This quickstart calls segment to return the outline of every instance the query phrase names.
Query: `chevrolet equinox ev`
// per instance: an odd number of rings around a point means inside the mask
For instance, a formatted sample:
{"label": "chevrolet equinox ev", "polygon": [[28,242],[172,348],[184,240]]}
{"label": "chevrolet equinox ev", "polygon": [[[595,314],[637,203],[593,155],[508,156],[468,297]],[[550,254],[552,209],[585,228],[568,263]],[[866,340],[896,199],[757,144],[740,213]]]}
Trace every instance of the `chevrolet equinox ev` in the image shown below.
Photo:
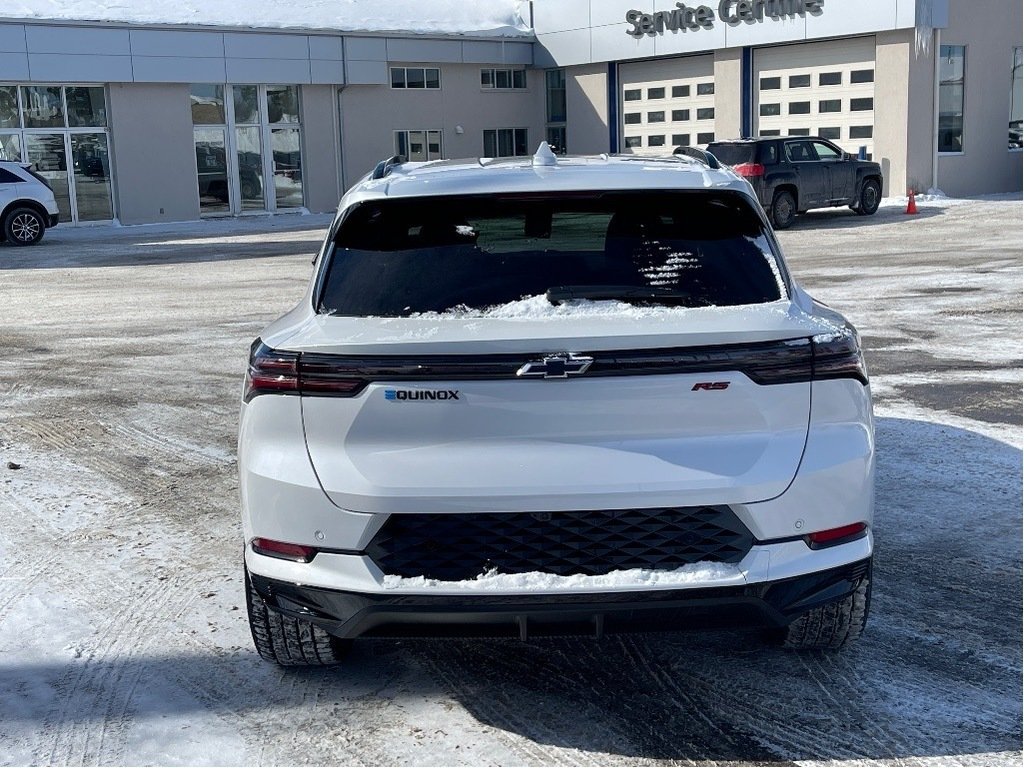
{"label": "chevrolet equinox ev", "polygon": [[241,407],[239,455],[248,615],[258,654],[281,665],[333,664],[356,637],[591,635],[702,626],[759,628],[769,640],[797,649],[840,648],[859,636],[870,602],[875,461],[872,404],[859,336],[842,315],[814,300],[793,280],[763,210],[746,181],[699,149],[677,157],[555,157],[543,143],[534,157],[382,163],[346,193],[315,262],[314,274],[299,305],[266,328],[252,344]]}

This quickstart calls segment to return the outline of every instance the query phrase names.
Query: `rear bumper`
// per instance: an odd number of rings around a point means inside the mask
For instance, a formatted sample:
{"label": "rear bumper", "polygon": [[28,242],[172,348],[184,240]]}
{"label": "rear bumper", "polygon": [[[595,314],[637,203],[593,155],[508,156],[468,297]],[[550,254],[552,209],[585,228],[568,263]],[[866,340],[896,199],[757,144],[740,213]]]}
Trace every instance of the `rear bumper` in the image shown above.
{"label": "rear bumper", "polygon": [[59,213],[49,213],[46,227],[50,228],[55,227],[59,223],[60,217]]}
{"label": "rear bumper", "polygon": [[722,627],[768,628],[785,626],[810,609],[845,599],[870,575],[871,557],[837,567],[784,579],[732,586],[662,590],[548,594],[407,594],[354,592],[303,585],[251,574],[252,585],[273,609],[292,617],[308,620],[340,638],[376,637],[441,636],[529,637],[547,635],[600,635],[612,633]]}

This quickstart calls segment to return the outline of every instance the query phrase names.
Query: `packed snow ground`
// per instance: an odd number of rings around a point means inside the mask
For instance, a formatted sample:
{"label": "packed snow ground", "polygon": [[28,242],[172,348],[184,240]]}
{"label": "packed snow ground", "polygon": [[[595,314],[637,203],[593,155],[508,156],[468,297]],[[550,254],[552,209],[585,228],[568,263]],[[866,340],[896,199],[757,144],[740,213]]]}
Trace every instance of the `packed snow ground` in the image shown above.
{"label": "packed snow ground", "polygon": [[329,219],[311,216],[120,229],[56,229],[35,249],[0,248],[0,571],[0,764],[409,764],[437,765],[766,763],[1019,765],[1021,760],[1021,202],[1013,200],[928,205],[914,218],[892,206],[867,219],[841,211],[809,214],[781,236],[793,272],[814,295],[848,314],[863,334],[877,402],[878,491],[876,584],[871,622],[859,645],[842,654],[794,655],[761,646],[756,636],[733,633],[654,635],[591,640],[360,642],[346,665],[335,669],[284,672],[257,659],[244,616],[234,454],[238,390],[249,342],[264,324],[299,298],[309,274],[309,260]]}

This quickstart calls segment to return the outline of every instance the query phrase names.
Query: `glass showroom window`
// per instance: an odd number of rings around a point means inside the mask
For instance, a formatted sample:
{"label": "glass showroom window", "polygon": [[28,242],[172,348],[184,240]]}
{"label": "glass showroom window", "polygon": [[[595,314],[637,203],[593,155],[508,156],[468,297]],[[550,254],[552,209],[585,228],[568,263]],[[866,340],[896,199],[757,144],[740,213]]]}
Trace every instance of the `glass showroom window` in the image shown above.
{"label": "glass showroom window", "polygon": [[1022,96],[1024,96],[1024,80],[1022,80],[1022,47],[1015,47],[1013,51],[1012,60],[1008,148],[1020,150],[1024,144],[1022,144]]}
{"label": "glass showroom window", "polygon": [[302,207],[303,201],[300,102],[298,86],[195,84],[191,86],[191,102],[197,166],[197,181],[201,215],[236,214],[251,211],[271,211]]}
{"label": "glass showroom window", "polygon": [[567,153],[566,132],[566,124],[567,116],[565,71],[560,69],[545,71],[546,105],[546,140],[555,153],[563,154]]}
{"label": "glass showroom window", "polygon": [[528,154],[527,130],[523,128],[483,130],[484,157],[497,157],[524,156]]}
{"label": "glass showroom window", "polygon": [[0,84],[0,159],[31,163],[53,188],[62,220],[73,222],[110,221],[113,215],[105,91],[101,86],[32,85]]}
{"label": "glass showroom window", "polygon": [[939,115],[938,120],[938,152],[956,153],[964,152],[964,100],[965,78],[965,46],[941,45],[940,52]]}
{"label": "glass showroom window", "polygon": [[400,130],[394,132],[395,142],[395,154],[409,161],[425,161],[443,159],[440,130]]}

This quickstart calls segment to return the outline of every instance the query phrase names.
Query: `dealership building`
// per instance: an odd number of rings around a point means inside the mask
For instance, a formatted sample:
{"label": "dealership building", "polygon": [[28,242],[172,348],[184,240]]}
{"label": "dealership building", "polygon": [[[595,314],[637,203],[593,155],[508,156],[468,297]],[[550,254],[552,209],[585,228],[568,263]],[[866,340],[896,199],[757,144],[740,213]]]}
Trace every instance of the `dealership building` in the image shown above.
{"label": "dealership building", "polygon": [[881,163],[889,195],[937,188],[954,196],[1021,190],[1022,4],[1005,0],[731,0],[686,3],[663,0],[390,0],[337,3],[337,14],[322,0],[277,7],[264,0],[243,3],[209,0],[211,10],[183,24],[170,4],[140,0],[128,10],[72,0],[19,0],[20,18],[0,17],[0,158],[31,162],[55,189],[65,223],[190,221],[205,217],[333,210],[342,192],[382,158],[397,154],[413,160],[531,154],[542,139],[562,152],[667,155],[674,147],[748,136],[818,135]]}

